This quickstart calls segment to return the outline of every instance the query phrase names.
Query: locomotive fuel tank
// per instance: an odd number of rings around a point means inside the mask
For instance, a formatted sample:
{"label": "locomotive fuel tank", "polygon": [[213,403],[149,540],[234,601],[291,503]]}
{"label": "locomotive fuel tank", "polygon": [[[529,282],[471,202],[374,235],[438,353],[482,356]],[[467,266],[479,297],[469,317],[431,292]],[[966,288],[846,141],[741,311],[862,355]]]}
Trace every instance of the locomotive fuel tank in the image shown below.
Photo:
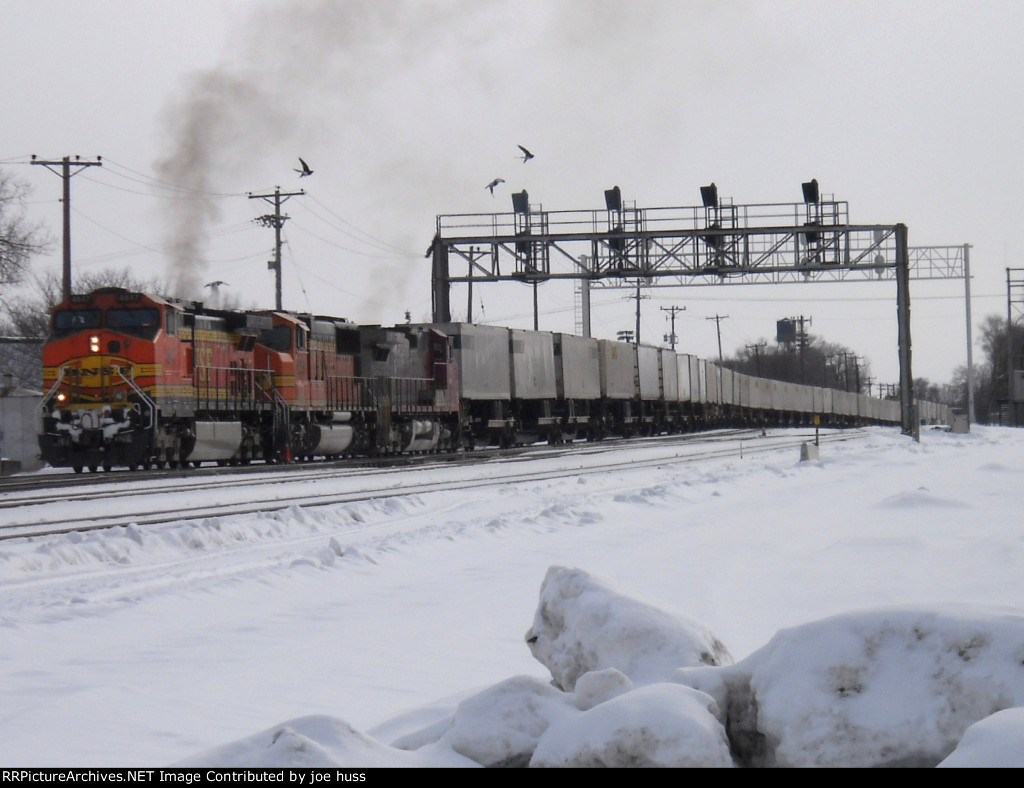
{"label": "locomotive fuel tank", "polygon": [[193,448],[187,455],[187,459],[192,462],[229,460],[237,456],[243,439],[243,431],[241,421],[198,421],[194,423],[195,442]]}
{"label": "locomotive fuel tank", "polygon": [[310,426],[310,430],[314,433],[315,443],[315,453],[330,457],[340,455],[349,449],[354,439],[354,430],[352,426],[347,424],[319,424]]}

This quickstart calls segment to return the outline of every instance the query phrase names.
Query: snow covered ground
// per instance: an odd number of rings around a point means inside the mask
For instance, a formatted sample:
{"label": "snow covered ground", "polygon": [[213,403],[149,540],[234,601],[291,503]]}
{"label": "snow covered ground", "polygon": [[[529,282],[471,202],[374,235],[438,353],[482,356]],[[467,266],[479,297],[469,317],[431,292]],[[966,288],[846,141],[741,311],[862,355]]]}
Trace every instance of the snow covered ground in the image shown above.
{"label": "snow covered ground", "polygon": [[794,449],[684,465],[670,464],[480,490],[401,497],[368,503],[0,543],[0,764],[6,767],[222,765],[320,766],[629,765],[1024,765],[1024,431],[974,426],[968,436],[924,429],[919,444],[891,429],[877,429],[861,442],[823,445],[819,461],[802,462]]}

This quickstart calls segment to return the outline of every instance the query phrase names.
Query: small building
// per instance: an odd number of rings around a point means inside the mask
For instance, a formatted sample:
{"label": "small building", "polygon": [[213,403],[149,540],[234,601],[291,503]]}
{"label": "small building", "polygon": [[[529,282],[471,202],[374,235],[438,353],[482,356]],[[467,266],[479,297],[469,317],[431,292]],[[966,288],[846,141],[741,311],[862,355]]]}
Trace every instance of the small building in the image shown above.
{"label": "small building", "polygon": [[0,391],[0,475],[9,475],[14,473],[36,470],[42,466],[38,442],[39,416],[42,397],[41,392],[23,388],[12,388],[2,387]]}

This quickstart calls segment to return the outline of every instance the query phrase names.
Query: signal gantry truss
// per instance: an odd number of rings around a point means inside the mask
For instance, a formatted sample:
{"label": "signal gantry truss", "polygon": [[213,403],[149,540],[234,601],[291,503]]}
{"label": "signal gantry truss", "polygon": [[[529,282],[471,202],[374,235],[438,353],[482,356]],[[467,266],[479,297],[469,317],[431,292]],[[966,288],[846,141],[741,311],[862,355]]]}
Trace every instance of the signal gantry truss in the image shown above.
{"label": "signal gantry truss", "polygon": [[[546,211],[530,204],[527,192],[512,194],[513,213],[440,215],[428,256],[432,258],[433,320],[451,322],[450,290],[451,284],[514,281],[538,284],[556,279],[583,279],[588,287],[674,287],[695,285],[896,280],[897,291],[902,431],[918,435],[913,406],[910,337],[909,279],[967,278],[966,246],[908,248],[907,225],[850,224],[847,202],[820,198],[816,181],[804,184],[804,203],[732,205],[731,201],[719,200],[715,184],[701,188],[703,206],[641,208],[623,203],[618,186],[605,192],[606,210]],[[451,260],[464,261],[466,274],[451,275]]]}

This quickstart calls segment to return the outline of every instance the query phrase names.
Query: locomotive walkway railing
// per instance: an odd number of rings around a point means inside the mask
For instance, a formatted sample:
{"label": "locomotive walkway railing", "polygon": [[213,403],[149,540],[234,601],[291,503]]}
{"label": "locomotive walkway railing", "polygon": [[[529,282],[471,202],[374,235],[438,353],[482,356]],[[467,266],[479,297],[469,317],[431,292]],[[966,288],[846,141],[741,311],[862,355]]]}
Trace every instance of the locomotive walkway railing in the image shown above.
{"label": "locomotive walkway railing", "polygon": [[273,398],[270,391],[273,387],[260,385],[259,378],[272,380],[272,369],[253,369],[233,365],[228,367],[218,366],[196,366],[193,377],[193,386],[195,390],[197,410],[208,410],[266,409],[272,406]]}
{"label": "locomotive walkway railing", "polygon": [[327,405],[329,409],[339,411],[371,411],[386,406],[394,413],[416,413],[431,409],[434,403],[434,381],[429,378],[396,378],[336,376],[327,379]]}

